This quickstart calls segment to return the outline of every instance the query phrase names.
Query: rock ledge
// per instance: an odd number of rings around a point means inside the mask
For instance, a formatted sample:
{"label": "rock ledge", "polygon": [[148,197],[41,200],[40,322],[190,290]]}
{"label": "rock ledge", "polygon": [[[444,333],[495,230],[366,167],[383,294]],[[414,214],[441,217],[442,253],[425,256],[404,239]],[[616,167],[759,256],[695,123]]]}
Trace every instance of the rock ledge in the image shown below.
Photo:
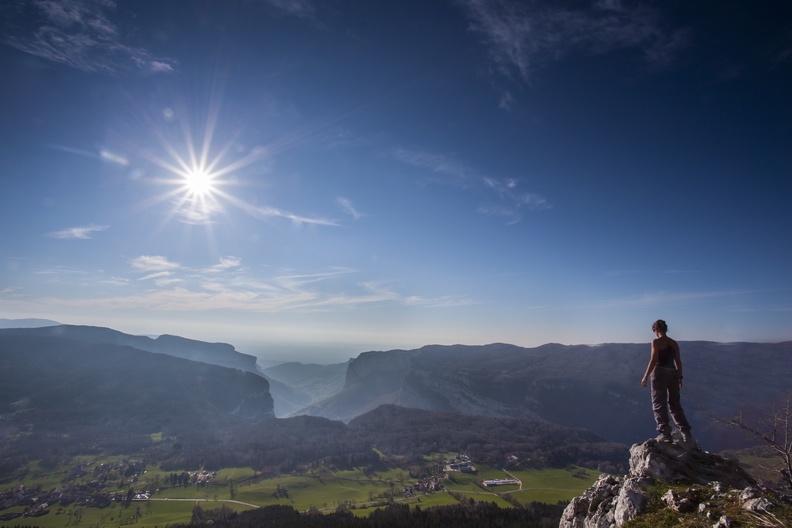
{"label": "rock ledge", "polygon": [[[645,512],[649,502],[648,487],[661,483],[672,485],[704,485],[716,495],[728,489],[741,490],[748,488],[755,489],[755,482],[738,463],[714,454],[696,449],[688,450],[676,444],[660,443],[653,439],[631,446],[630,451],[630,472],[623,476],[603,475],[581,495],[573,499],[564,510],[559,528],[617,528]],[[681,514],[697,510],[702,513],[706,513],[707,504],[690,489],[686,494],[669,489],[662,499],[669,508]],[[751,494],[751,505],[755,507],[760,504],[759,498]]]}

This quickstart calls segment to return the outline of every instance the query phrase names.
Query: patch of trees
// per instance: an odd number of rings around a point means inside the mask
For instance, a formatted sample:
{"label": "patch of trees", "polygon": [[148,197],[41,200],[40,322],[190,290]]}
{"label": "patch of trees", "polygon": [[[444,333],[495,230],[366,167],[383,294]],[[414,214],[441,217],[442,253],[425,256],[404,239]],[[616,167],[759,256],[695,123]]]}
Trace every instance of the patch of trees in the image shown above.
{"label": "patch of trees", "polygon": [[48,432],[20,435],[0,448],[0,457],[9,474],[29,460],[39,459],[53,466],[77,454],[119,453],[140,455],[147,464],[158,463],[163,470],[173,472],[200,467],[213,470],[229,467],[249,466],[270,474],[298,471],[318,464],[338,468],[360,467],[373,471],[395,466],[418,469],[426,465],[422,455],[432,452],[466,452],[478,463],[518,468],[582,466],[598,468],[603,471],[620,472],[626,458],[624,445],[601,441],[585,431],[518,419],[475,417],[385,406],[354,420],[349,425],[320,418],[303,416],[285,419],[270,419],[256,423],[230,422],[210,428],[182,423],[169,429],[161,441],[153,442],[148,435],[133,435],[118,429],[102,429],[97,427],[67,428],[59,434]]}
{"label": "patch of trees", "polygon": [[503,509],[492,503],[467,502],[463,504],[423,509],[419,508],[411,509],[405,505],[392,505],[374,512],[368,517],[363,518],[355,517],[349,510],[342,508],[331,514],[301,513],[289,506],[278,505],[237,513],[226,508],[218,510],[204,510],[198,507],[194,510],[191,522],[184,526],[194,527],[211,525],[217,528],[432,528],[436,527],[477,528],[484,526],[502,528],[555,528],[558,524],[564,506],[533,503],[524,507]]}

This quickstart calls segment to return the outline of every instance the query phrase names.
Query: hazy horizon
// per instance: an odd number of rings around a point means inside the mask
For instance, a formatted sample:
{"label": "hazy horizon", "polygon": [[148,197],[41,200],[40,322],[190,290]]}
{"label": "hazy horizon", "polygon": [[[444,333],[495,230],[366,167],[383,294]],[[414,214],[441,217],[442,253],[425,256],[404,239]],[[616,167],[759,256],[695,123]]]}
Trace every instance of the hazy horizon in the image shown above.
{"label": "hazy horizon", "polygon": [[[518,343],[495,339],[490,341],[473,342],[455,341],[440,342],[436,341],[418,342],[405,341],[390,343],[373,341],[369,343],[327,343],[323,341],[298,343],[260,340],[256,341],[235,339],[231,337],[218,337],[207,334],[201,335],[171,331],[161,332],[132,331],[124,328],[104,325],[94,322],[74,322],[54,321],[60,324],[69,324],[91,326],[105,326],[129,334],[154,338],[164,334],[177,335],[190,339],[196,339],[207,342],[224,342],[232,345],[240,352],[256,356],[262,368],[282,363],[291,362],[329,364],[345,362],[356,357],[361,353],[373,351],[410,350],[432,345],[450,346],[454,345],[471,346],[478,346],[502,343],[531,348],[553,343],[568,345],[596,346],[614,343],[632,344],[649,343],[649,338],[638,339],[610,340],[598,342],[573,342],[551,341]],[[679,341],[704,341],[726,344],[740,342],[777,343],[788,341],[788,339],[725,340],[702,337],[694,338],[676,336]],[[1,317],[0,319],[18,319]]]}

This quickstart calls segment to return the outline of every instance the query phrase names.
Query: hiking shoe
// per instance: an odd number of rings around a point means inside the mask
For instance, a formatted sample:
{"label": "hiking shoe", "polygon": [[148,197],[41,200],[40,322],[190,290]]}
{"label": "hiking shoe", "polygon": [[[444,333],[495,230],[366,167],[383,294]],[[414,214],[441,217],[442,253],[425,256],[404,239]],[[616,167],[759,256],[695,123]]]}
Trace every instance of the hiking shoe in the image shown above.
{"label": "hiking shoe", "polygon": [[673,440],[672,436],[668,433],[659,433],[655,438],[656,441],[662,443],[671,443],[674,441]]}

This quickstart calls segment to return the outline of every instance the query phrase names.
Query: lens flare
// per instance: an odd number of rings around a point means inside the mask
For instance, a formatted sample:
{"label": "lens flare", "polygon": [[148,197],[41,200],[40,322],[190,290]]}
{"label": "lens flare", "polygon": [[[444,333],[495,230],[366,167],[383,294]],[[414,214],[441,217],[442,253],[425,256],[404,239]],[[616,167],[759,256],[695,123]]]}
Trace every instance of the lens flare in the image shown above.
{"label": "lens flare", "polygon": [[211,116],[207,123],[199,150],[193,142],[193,135],[187,127],[184,128],[184,145],[180,147],[166,140],[157,133],[168,157],[149,156],[148,159],[164,171],[164,177],[158,177],[154,181],[169,186],[170,190],[153,199],[150,203],[169,200],[173,205],[171,213],[166,220],[175,215],[182,223],[211,225],[215,216],[223,212],[224,205],[228,204],[243,208],[254,208],[230,194],[223,188],[233,185],[235,181],[235,173],[261,159],[265,154],[264,149],[256,148],[250,150],[240,158],[232,160],[225,159],[227,154],[235,146],[232,140],[222,148],[213,152],[212,143],[215,129],[216,116]]}
{"label": "lens flare", "polygon": [[185,174],[184,182],[188,192],[194,196],[203,197],[214,192],[215,190],[215,179],[212,174],[201,168],[196,168],[189,171]]}

